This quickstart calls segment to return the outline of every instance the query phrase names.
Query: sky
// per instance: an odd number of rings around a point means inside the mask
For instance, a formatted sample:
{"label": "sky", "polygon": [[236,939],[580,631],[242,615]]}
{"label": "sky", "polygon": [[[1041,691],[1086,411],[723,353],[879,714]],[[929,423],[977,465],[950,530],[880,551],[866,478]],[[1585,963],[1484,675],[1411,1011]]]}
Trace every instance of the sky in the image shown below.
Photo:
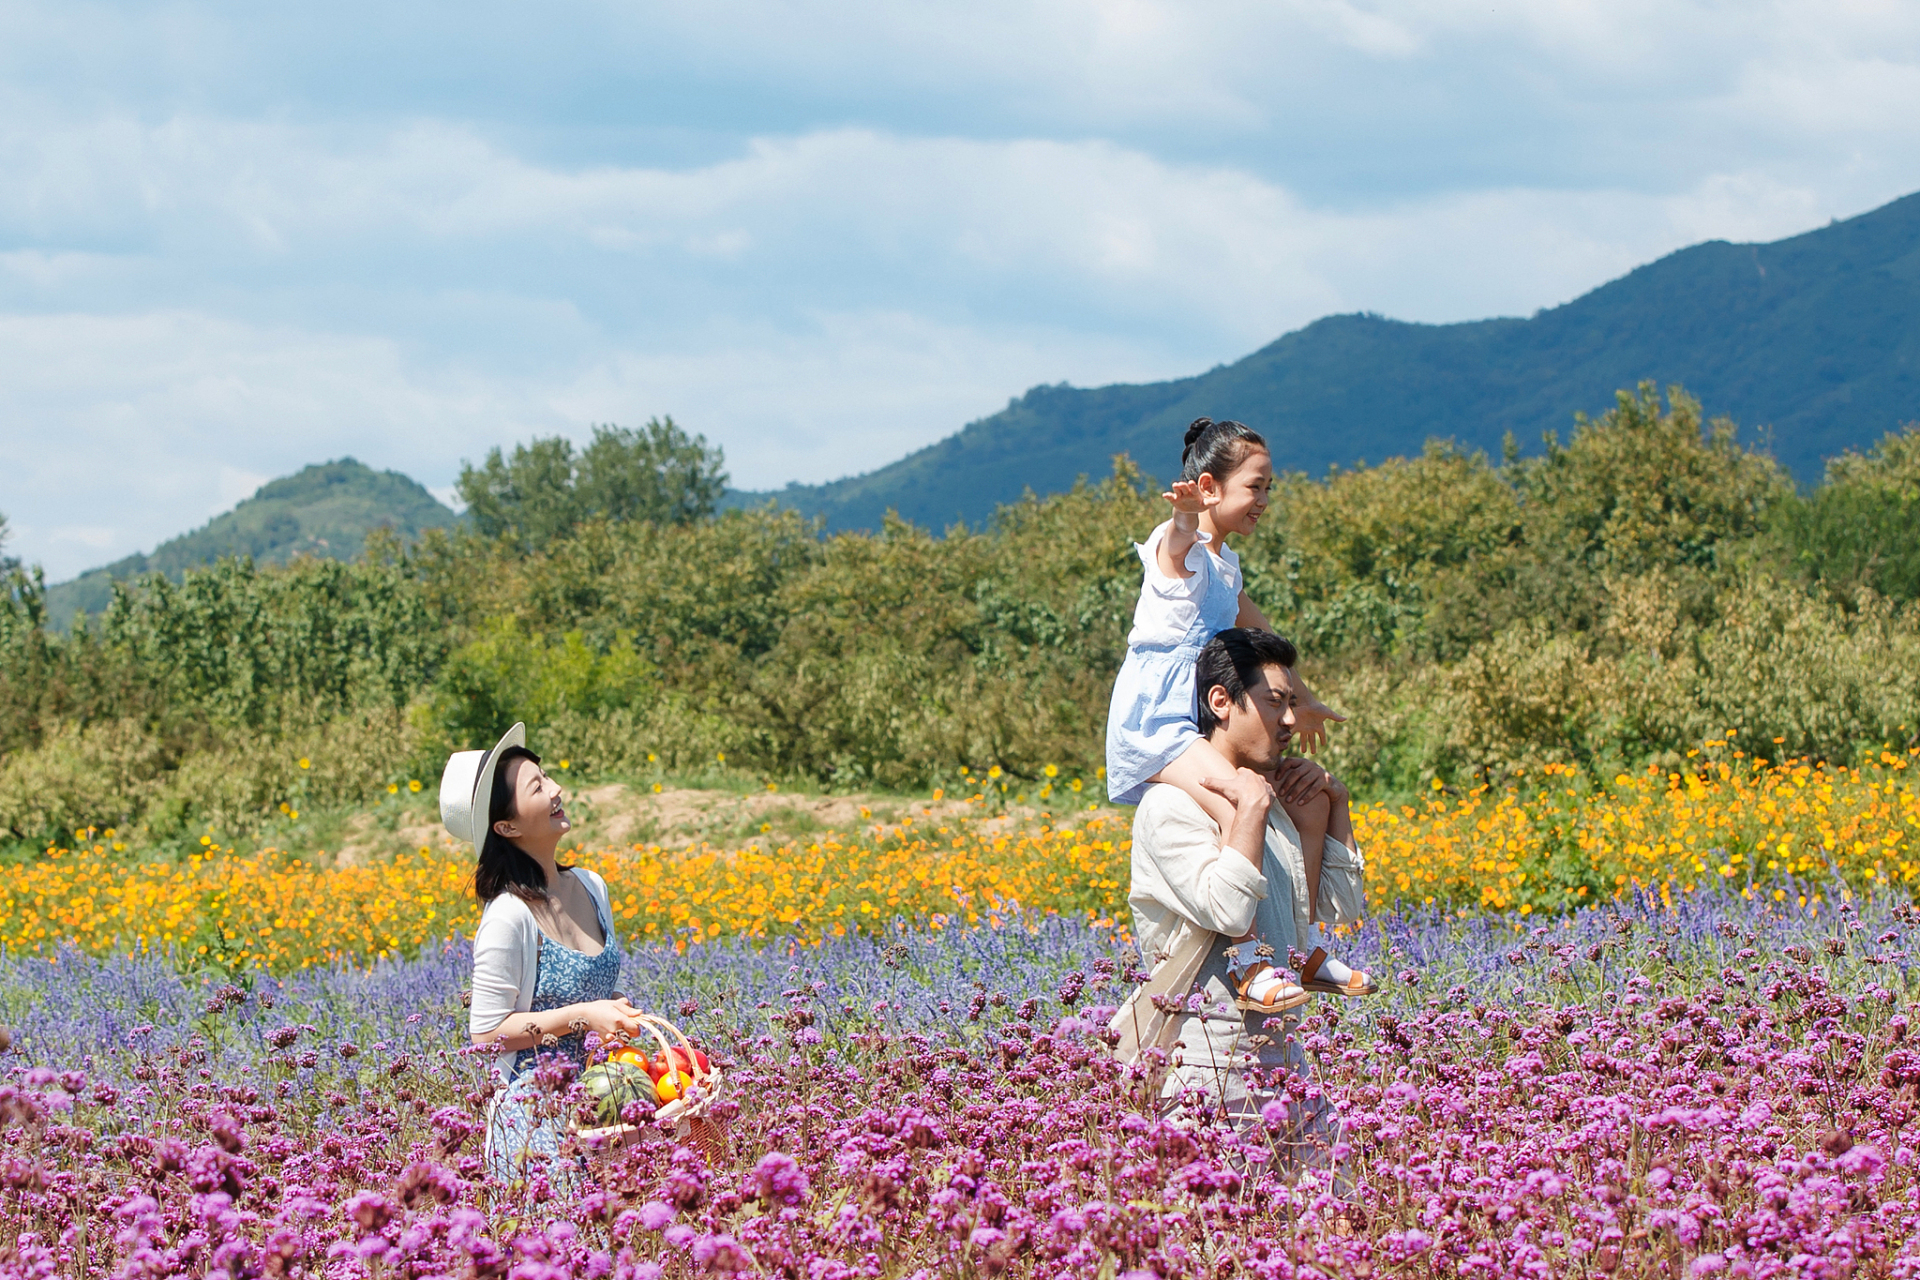
{"label": "sky", "polygon": [[1225,364],[1322,315],[1361,310],[1425,323],[1534,313],[1692,242],[1779,239],[1920,189],[1920,4],[1808,0],[1532,0],[1528,4],[1413,0],[1071,0],[892,3],[361,3],[319,6],[0,0],[0,499],[13,553],[60,580],[182,533],[301,465],[349,455],[449,493],[460,468],[497,446],[666,415],[723,447],[736,485],[759,489],[868,471],[996,410],[1034,384],[1158,380]]}

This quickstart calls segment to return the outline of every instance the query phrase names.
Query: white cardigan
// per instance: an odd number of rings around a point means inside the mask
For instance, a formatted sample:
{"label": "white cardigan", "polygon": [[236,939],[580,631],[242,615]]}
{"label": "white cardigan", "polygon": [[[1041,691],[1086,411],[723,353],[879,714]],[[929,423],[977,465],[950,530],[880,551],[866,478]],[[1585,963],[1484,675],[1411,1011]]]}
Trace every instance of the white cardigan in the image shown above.
{"label": "white cardigan", "polygon": [[[477,1036],[494,1031],[513,1013],[530,1011],[537,982],[541,931],[525,901],[512,893],[503,893],[487,904],[474,936],[469,1032]],[[596,904],[597,918],[608,923],[612,918],[605,881],[595,872],[577,867],[570,870],[585,885]],[[509,1078],[516,1050],[504,1050],[495,1055],[494,1064],[503,1078]],[[610,928],[605,930],[604,946],[616,945]]]}

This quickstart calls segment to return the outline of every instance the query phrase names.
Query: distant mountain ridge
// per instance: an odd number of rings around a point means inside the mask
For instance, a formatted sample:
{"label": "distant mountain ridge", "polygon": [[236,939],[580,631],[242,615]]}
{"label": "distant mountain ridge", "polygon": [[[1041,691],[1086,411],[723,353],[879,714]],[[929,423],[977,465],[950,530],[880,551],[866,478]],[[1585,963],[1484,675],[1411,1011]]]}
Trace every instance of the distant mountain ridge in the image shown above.
{"label": "distant mountain ridge", "polygon": [[47,589],[48,618],[64,629],[77,612],[98,613],[110,602],[113,583],[157,572],[176,579],[186,570],[209,565],[226,556],[251,556],[257,564],[282,564],[301,554],[349,560],[359,556],[369,532],[385,526],[404,538],[414,538],[429,528],[452,525],[458,517],[416,481],[395,471],[378,472],[350,457],[315,465],[263,485],[255,494],[201,528],[163,543],[150,554],[136,554]]}
{"label": "distant mountain ridge", "polygon": [[1645,380],[1686,386],[1713,416],[1732,417],[1749,440],[1764,430],[1774,453],[1804,484],[1817,480],[1826,459],[1920,418],[1920,193],[1860,216],[1769,244],[1704,243],[1675,252],[1569,302],[1529,317],[1427,326],[1362,314],[1327,316],[1234,363],[1170,382],[1085,388],[1037,386],[1002,411],[889,465],[840,481],[731,496],[740,505],[775,499],[841,528],[875,528],[889,508],[923,527],[980,522],[1030,488],[1041,494],[1067,489],[1079,475],[1103,476],[1121,451],[1163,480],[1176,472],[1182,430],[1193,417],[1239,418],[1268,436],[1278,468],[1321,474],[1326,468],[1417,452],[1431,436],[1495,453],[1508,431],[1531,453],[1544,431],[1569,429],[1574,413],[1609,409],[1614,392]]}

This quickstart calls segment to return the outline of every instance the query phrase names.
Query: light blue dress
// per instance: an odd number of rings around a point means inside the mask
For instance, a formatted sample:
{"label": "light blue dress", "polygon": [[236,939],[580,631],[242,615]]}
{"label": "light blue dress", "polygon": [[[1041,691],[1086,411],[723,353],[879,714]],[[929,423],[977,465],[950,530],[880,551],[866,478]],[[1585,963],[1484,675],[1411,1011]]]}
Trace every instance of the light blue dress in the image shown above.
{"label": "light blue dress", "polygon": [[[559,1063],[570,1065],[575,1073],[586,1066],[584,1034],[568,1034],[555,1047],[522,1049],[515,1057],[507,1089],[494,1105],[488,1155],[490,1177],[515,1182],[557,1155],[568,1128],[568,1108],[557,1098],[544,1095],[535,1074],[538,1067]],[[610,909],[596,900],[604,948],[591,956],[541,936],[532,1011],[544,1011],[572,1004],[613,998],[617,990],[622,954],[616,945]],[[564,1171],[553,1169],[549,1175],[564,1179]]]}
{"label": "light blue dress", "polygon": [[1149,781],[1199,739],[1193,667],[1200,651],[1212,637],[1236,624],[1243,576],[1237,554],[1223,547],[1217,556],[1208,550],[1208,535],[1201,533],[1185,560],[1191,576],[1182,580],[1162,573],[1157,562],[1158,547],[1171,528],[1171,520],[1156,528],[1145,543],[1134,546],[1143,563],[1145,576],[1126,655],[1113,692],[1106,737],[1107,788],[1114,803],[1137,804]]}

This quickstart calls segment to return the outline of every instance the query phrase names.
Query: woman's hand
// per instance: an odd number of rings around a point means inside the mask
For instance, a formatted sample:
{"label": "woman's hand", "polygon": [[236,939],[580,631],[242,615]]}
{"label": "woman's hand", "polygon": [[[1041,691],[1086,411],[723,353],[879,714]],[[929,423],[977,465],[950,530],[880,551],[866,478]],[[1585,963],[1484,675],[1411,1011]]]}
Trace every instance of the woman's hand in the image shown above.
{"label": "woman's hand", "polygon": [[590,1002],[576,1006],[576,1019],[586,1023],[585,1029],[594,1033],[603,1039],[618,1038],[624,1041],[639,1032],[641,1012],[623,997]]}

